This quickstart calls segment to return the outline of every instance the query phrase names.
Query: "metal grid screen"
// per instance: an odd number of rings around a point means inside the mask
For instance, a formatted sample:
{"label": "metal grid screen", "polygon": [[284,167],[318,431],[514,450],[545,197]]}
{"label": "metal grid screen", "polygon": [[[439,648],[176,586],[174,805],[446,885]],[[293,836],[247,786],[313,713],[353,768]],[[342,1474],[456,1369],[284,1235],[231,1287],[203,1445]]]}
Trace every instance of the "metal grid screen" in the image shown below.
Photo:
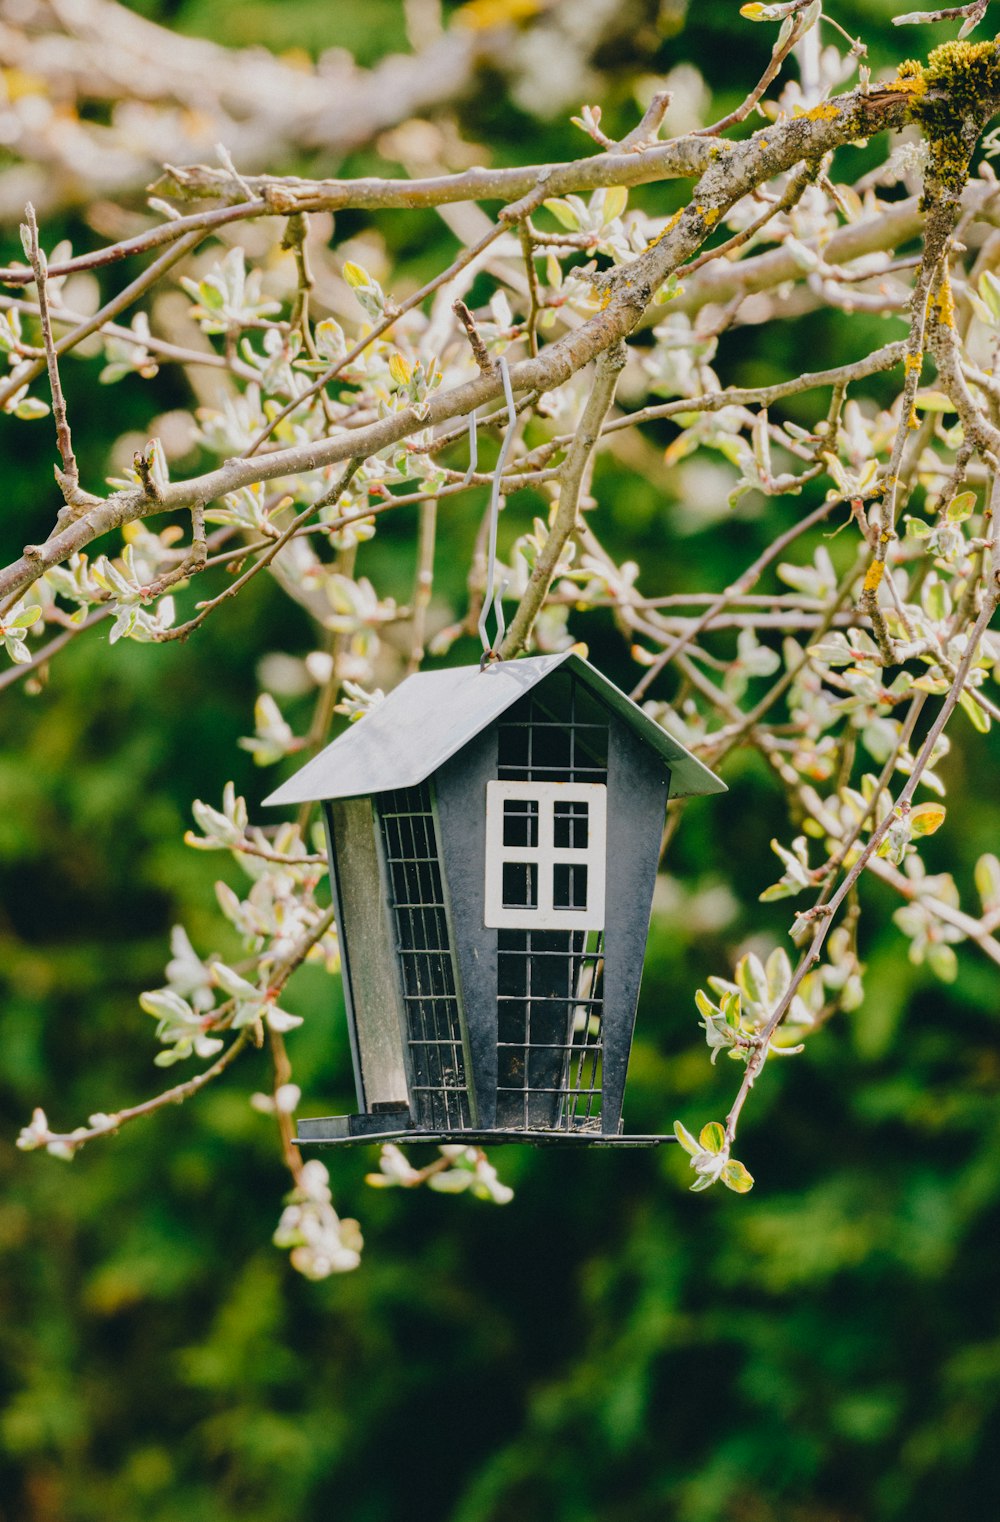
{"label": "metal grid screen", "polygon": [[377,803],[389,879],[406,1018],[407,1037],[417,1122],[422,1127],[447,1131],[470,1127],[470,1114],[454,963],[450,941],[436,831],[428,785],[380,794]]}
{"label": "metal grid screen", "polygon": [[[600,1130],[603,990],[603,931],[498,930],[498,1126],[532,1129]],[[607,783],[608,713],[572,675],[559,673],[509,711],[498,727],[498,779],[514,781]]]}

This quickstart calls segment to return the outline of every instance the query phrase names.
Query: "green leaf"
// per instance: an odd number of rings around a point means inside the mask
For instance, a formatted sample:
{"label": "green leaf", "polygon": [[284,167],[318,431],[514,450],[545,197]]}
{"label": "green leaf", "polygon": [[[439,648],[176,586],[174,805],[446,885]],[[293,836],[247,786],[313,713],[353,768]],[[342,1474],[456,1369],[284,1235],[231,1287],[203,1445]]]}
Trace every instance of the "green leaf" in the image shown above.
{"label": "green leaf", "polygon": [[974,491],[966,491],[957,495],[948,506],[946,516],[949,522],[960,522],[968,518],[975,509],[977,499]]}
{"label": "green leaf", "polygon": [[720,1177],[727,1188],[738,1193],[748,1193],[753,1187],[754,1179],[742,1163],[736,1160],[730,1160],[723,1168]]}
{"label": "green leaf", "polygon": [[474,1175],[471,1171],[453,1169],[443,1173],[431,1176],[427,1181],[428,1187],[435,1192],[449,1193],[454,1194],[463,1192],[468,1189],[474,1180]]}
{"label": "green leaf", "polygon": [[326,318],[317,325],[314,336],[317,351],[323,360],[335,362],[348,352],[343,328],[334,318]]}
{"label": "green leaf", "polygon": [[225,964],[217,961],[212,964],[213,981],[227,994],[239,1000],[260,1001],[262,996],[257,988]]}
{"label": "green leaf", "polygon": [[956,411],[955,405],[947,394],[939,391],[927,391],[918,393],[914,401],[914,407],[924,411],[943,414]]}
{"label": "green leaf", "polygon": [[940,695],[948,690],[949,684],[945,678],[935,678],[928,676],[924,676],[914,679],[912,685],[915,690],[926,692],[933,695]]}
{"label": "green leaf", "polygon": [[225,304],[225,294],[214,282],[206,280],[201,282],[198,288],[200,305],[208,311],[221,312]]}
{"label": "green leaf", "polygon": [[975,701],[971,694],[967,691],[962,691],[958,702],[969,718],[974,728],[981,733],[988,733],[991,727],[991,718]]}
{"label": "green leaf", "polygon": [[[666,280],[657,290],[654,297],[654,305],[664,305],[675,299],[683,293],[684,286],[679,280],[676,273],[671,273]],[[679,414],[676,421],[680,421]]]}
{"label": "green leaf", "polygon": [[737,970],[737,981],[741,983],[751,1000],[760,1004],[766,1004],[768,999],[766,973],[760,959],[752,952],[741,958]]}
{"label": "green leaf", "polygon": [[929,616],[936,621],[941,621],[949,615],[951,608],[949,595],[944,583],[937,579],[933,580],[928,579],[924,586],[923,595],[924,606]]}
{"label": "green leaf", "polygon": [[11,659],[18,664],[29,664],[32,658],[29,648],[23,641],[13,634],[8,634],[3,642]]}
{"label": "green leaf", "polygon": [[909,817],[910,831],[913,836],[929,835],[935,833],[944,821],[946,814],[946,808],[942,805],[931,801],[920,805],[911,810]]}
{"label": "green leaf", "polygon": [[729,992],[722,997],[721,1010],[725,1018],[727,1026],[733,1030],[738,1030],[741,1018],[741,994],[737,992]]}
{"label": "green leaf", "polygon": [[622,215],[626,208],[628,200],[628,189],[622,185],[608,188],[605,192],[602,212],[603,222],[605,226]]}
{"label": "green leaf", "polygon": [[6,622],[7,628],[26,629],[31,628],[41,616],[42,610],[39,605],[32,605],[18,613]]}
{"label": "green leaf", "polygon": [[986,271],[980,278],[978,284],[979,294],[989,311],[994,321],[1000,320],[1000,280],[990,271]]}
{"label": "green leaf", "polygon": [[784,995],[792,976],[792,969],[788,955],[782,947],[777,947],[767,959],[766,970],[769,1000],[774,1004]]}
{"label": "green leaf", "polygon": [[262,1018],[263,1000],[256,1002],[238,1002],[236,1010],[231,1022],[231,1029],[238,1030],[256,1024]]}
{"label": "green leaf", "polygon": [[986,853],[978,859],[974,871],[975,885],[983,904],[984,910],[988,912],[1000,903],[1000,860],[991,853]]}
{"label": "green leaf", "polygon": [[708,1018],[719,1013],[717,1006],[711,1001],[702,989],[697,989],[695,995],[695,1001],[699,1014],[704,1018]]}
{"label": "green leaf", "polygon": [[25,397],[14,407],[14,415],[22,420],[36,420],[47,416],[50,410],[49,405],[40,399],[32,397]]}
{"label": "green leaf", "polygon": [[680,1145],[692,1156],[701,1150],[695,1138],[678,1120],[673,1123],[673,1131]]}
{"label": "green leaf", "polygon": [[541,201],[544,208],[552,213],[561,227],[565,227],[568,233],[578,233],[580,226],[577,216],[568,201],[564,201],[557,196],[553,196],[549,201]]}
{"label": "green leaf", "polygon": [[725,1128],[719,1123],[707,1123],[701,1130],[699,1138],[700,1145],[703,1150],[716,1154],[721,1153],[725,1148],[726,1143]]}
{"label": "green leaf", "polygon": [[926,957],[928,965],[937,977],[942,981],[950,983],[957,979],[958,965],[956,954],[951,946],[942,942],[932,942],[927,949]]}
{"label": "green leaf", "polygon": [[173,1022],[192,1022],[197,1018],[190,1004],[172,989],[165,988],[140,993],[138,1002],[143,1010],[155,1018]]}
{"label": "green leaf", "polygon": [[855,661],[856,656],[845,636],[834,630],[818,642],[807,647],[807,653],[832,667],[852,665]]}
{"label": "green leaf", "polygon": [[543,206],[548,209],[564,229],[575,232],[579,230],[579,222],[573,208],[564,200],[560,198],[551,198],[543,201]]}

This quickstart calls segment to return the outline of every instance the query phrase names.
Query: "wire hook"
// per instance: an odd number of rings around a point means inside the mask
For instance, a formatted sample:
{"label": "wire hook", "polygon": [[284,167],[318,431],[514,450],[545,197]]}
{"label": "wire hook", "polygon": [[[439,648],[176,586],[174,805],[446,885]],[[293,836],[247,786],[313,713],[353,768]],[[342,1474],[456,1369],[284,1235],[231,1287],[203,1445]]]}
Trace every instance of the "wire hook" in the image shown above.
{"label": "wire hook", "polygon": [[[506,629],[502,603],[508,584],[505,580],[500,587],[496,586],[496,547],[502,474],[513,438],[516,418],[513,396],[506,359],[499,355],[498,361],[507,407],[507,424],[492,480],[490,507],[487,570],[482,611],[477,625],[484,651],[482,664],[501,659],[499,651]],[[491,644],[485,627],[492,604],[496,627],[495,639]],[[472,451],[472,437],[475,423],[470,419],[470,458]]]}

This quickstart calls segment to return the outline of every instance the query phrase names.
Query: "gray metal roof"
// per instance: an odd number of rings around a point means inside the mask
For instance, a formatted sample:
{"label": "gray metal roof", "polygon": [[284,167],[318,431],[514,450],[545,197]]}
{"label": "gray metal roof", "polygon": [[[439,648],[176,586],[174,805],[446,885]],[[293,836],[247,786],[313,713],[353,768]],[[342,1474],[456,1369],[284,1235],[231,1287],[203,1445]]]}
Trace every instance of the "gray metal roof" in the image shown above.
{"label": "gray metal roof", "polygon": [[671,768],[670,797],[726,792],[726,785],[589,663],[573,651],[490,664],[484,669],[468,666],[415,674],[398,685],[386,698],[263,801],[275,806],[368,795],[418,785],[540,682],[563,666],[582,681],[605,705],[625,721]]}

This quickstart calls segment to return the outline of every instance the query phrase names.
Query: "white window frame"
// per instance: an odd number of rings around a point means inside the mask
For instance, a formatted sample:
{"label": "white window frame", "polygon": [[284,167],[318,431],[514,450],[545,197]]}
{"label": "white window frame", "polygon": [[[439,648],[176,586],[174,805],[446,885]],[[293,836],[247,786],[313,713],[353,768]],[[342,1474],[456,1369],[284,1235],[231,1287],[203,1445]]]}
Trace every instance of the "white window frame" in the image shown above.
{"label": "white window frame", "polygon": [[[485,924],[488,928],[602,930],[605,923],[606,834],[607,792],[606,784],[578,783],[489,781],[487,785],[485,903]],[[554,839],[555,806],[557,802],[586,802],[588,806],[588,844],[585,848],[556,847]],[[504,803],[513,800],[532,801],[538,805],[538,843],[535,847],[504,844]],[[536,908],[504,906],[503,902],[503,868],[506,863],[534,863],[537,867],[538,904]],[[587,866],[587,906],[560,910],[553,905],[554,868],[559,863]]]}

